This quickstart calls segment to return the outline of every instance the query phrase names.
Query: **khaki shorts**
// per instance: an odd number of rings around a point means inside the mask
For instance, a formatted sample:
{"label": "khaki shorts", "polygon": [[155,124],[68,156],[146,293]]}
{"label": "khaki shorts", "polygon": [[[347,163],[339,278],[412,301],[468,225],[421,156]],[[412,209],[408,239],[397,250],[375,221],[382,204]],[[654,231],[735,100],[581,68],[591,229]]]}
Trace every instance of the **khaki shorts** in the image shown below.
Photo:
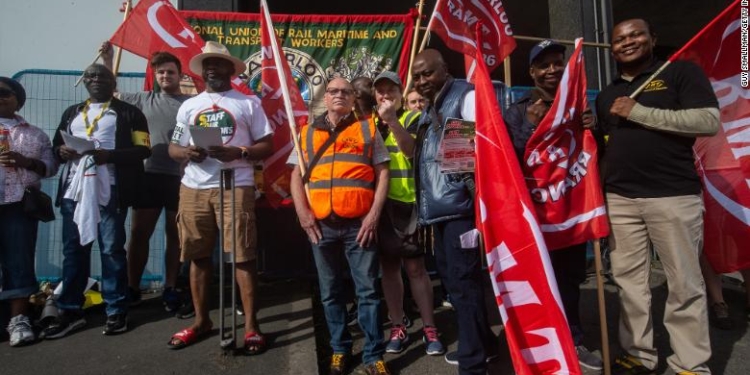
{"label": "khaki shorts", "polygon": [[[181,261],[187,261],[211,257],[217,241],[220,214],[219,193],[219,188],[205,189],[191,189],[181,184],[177,223],[181,248]],[[257,256],[256,251],[257,241],[255,209],[255,187],[235,187],[235,226],[236,262],[240,263],[255,260]],[[224,252],[231,253],[232,235],[231,191],[224,191]]]}

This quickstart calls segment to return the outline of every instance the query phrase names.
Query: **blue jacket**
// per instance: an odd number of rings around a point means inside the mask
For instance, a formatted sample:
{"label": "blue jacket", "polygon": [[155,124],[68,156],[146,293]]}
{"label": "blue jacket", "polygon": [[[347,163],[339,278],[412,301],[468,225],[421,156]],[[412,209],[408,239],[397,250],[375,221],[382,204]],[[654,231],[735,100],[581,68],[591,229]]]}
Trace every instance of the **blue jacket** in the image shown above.
{"label": "blue jacket", "polygon": [[456,80],[449,78],[435,100],[434,107],[431,103],[424,109],[418,124],[414,167],[417,190],[418,220],[420,226],[430,225],[435,223],[474,215],[474,202],[472,194],[465,183],[467,179],[473,180],[473,174],[444,174],[439,171],[439,163],[435,161],[444,123],[446,118],[461,118],[461,106],[465,96],[474,86],[462,80]]}

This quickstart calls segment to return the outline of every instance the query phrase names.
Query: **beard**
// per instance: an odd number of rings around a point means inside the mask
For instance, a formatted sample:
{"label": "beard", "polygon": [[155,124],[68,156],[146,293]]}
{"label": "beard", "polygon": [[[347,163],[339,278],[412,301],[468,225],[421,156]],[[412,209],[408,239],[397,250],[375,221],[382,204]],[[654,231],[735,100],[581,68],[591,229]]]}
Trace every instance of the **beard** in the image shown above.
{"label": "beard", "polygon": [[208,86],[214,91],[225,91],[229,89],[231,87],[230,82],[228,79],[221,79],[214,78],[210,79],[207,79],[206,82],[207,86]]}

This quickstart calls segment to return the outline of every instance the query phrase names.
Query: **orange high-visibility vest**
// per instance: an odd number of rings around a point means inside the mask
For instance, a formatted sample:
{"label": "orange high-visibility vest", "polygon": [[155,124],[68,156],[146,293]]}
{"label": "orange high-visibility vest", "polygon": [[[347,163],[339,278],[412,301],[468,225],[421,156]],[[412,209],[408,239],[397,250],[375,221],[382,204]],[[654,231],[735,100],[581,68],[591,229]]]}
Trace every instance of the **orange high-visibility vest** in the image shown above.
{"label": "orange high-visibility vest", "polygon": [[[340,132],[336,140],[324,153],[309,174],[309,197],[312,210],[317,219],[325,219],[333,213],[341,218],[360,218],[368,213],[374,200],[375,176],[372,160],[376,127],[370,119],[353,123]],[[307,124],[300,132],[301,137],[300,144],[305,163],[309,163],[320,148],[333,133],[327,129],[319,129]]]}

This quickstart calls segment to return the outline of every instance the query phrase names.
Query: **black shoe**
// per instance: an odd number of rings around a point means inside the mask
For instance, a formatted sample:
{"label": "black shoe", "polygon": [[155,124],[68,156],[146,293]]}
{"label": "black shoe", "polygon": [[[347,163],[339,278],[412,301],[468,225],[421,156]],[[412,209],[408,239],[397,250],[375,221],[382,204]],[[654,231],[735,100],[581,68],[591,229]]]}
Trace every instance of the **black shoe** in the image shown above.
{"label": "black shoe", "polygon": [[[458,354],[457,350],[456,351],[450,352],[446,353],[444,357],[446,362],[452,365],[457,366],[459,365]],[[490,354],[485,358],[485,362],[488,364],[493,362],[497,359],[499,358],[499,354]]]}
{"label": "black shoe", "polygon": [[717,328],[724,330],[731,330],[733,325],[729,314],[729,310],[728,305],[724,302],[716,302],[710,306],[709,315],[709,321]]}
{"label": "black shoe", "polygon": [[458,361],[458,355],[457,351],[452,351],[454,352],[450,352],[446,353],[445,357],[444,357],[446,362],[452,365],[457,366],[459,362]]}
{"label": "black shoe", "polygon": [[191,300],[188,300],[184,305],[179,308],[175,314],[175,316],[179,319],[189,319],[194,317],[195,316],[195,312],[193,304]]}
{"label": "black shoe", "polygon": [[126,332],[128,330],[127,321],[127,314],[123,313],[108,315],[103,332],[104,335],[114,335]]}
{"label": "black shoe", "polygon": [[135,307],[141,304],[142,302],[142,297],[140,289],[136,289],[134,288],[128,287],[128,296],[129,306],[131,307]]}
{"label": "black shoe", "polygon": [[73,332],[81,329],[87,324],[82,311],[77,311],[67,310],[64,311],[50,323],[48,327],[43,330],[42,335],[45,339],[56,339],[61,338]]}
{"label": "black shoe", "polygon": [[184,300],[180,291],[173,287],[166,287],[162,293],[162,300],[165,310],[165,311],[175,313],[183,306]]}

